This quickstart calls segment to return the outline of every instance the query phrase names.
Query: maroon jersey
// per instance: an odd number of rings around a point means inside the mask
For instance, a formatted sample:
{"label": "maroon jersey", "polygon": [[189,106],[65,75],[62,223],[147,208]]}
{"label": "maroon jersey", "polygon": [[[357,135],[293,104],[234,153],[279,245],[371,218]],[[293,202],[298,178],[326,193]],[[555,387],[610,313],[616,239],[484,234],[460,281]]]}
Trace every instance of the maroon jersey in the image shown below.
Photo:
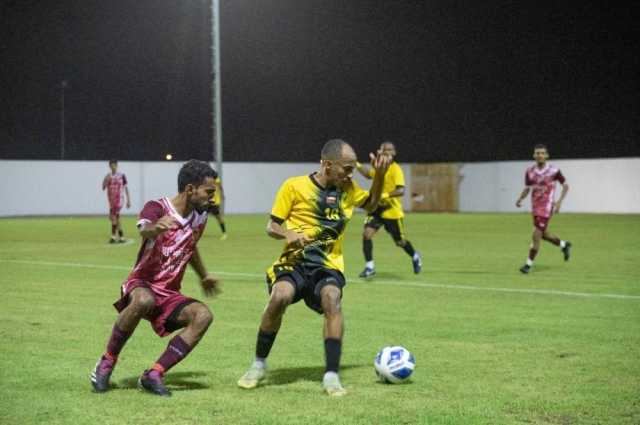
{"label": "maroon jersey", "polygon": [[150,285],[156,295],[167,296],[180,291],[183,274],[192,256],[197,242],[204,231],[207,219],[207,212],[199,213],[194,210],[186,217],[180,216],[175,209],[168,198],[160,198],[146,203],[139,215],[138,227],[142,226],[147,223],[153,223],[165,215],[170,215],[176,220],[171,229],[159,235],[154,239],[143,239],[136,263],[134,268],[123,285],[123,292],[127,292],[128,284],[138,281],[142,281]]}
{"label": "maroon jersey", "polygon": [[119,171],[115,173],[110,173],[105,177],[103,185],[107,190],[108,199],[110,207],[112,208],[121,209],[124,195],[124,188],[127,184],[127,180],[125,175]]}
{"label": "maroon jersey", "polygon": [[534,216],[548,218],[552,215],[555,190],[557,181],[563,184],[565,179],[560,170],[547,163],[541,170],[537,165],[527,168],[525,175],[525,185],[532,188],[532,193],[531,198],[532,202],[532,212]]}

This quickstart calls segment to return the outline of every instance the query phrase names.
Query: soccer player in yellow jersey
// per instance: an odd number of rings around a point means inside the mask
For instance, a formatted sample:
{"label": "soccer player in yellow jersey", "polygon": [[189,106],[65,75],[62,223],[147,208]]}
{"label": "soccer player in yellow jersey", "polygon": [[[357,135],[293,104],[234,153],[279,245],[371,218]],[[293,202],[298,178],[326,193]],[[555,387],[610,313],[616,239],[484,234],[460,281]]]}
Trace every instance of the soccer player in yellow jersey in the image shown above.
{"label": "soccer player in yellow jersey", "polygon": [[226,226],[224,221],[223,212],[223,203],[225,199],[224,192],[221,181],[221,180],[218,176],[215,181],[216,186],[216,190],[213,198],[211,199],[209,209],[208,207],[208,212],[215,217],[220,227],[222,234],[220,238],[222,240],[227,240]]}
{"label": "soccer player in yellow jersey", "polygon": [[256,388],[266,374],[266,359],[274,342],[287,306],[301,300],[310,308],[325,316],[323,332],[326,366],[323,381],[324,390],[331,396],[342,396],[347,392],[342,386],[338,376],[343,334],[343,318],[341,310],[342,289],[345,285],[342,244],[346,226],[356,207],[375,210],[381,195],[384,177],[391,159],[382,153],[370,154],[372,165],[377,172],[369,192],[360,188],[352,178],[356,165],[356,154],[350,145],[338,138],[325,143],[321,153],[320,169],[313,174],[290,178],[283,183],[276,196],[266,231],[272,238],[285,240],[284,249],[280,257],[267,271],[267,281],[270,298],[262,316],[257,338],[255,360],[249,369],[238,381],[239,386],[246,389]]}
{"label": "soccer player in yellow jersey", "polygon": [[[396,155],[396,149],[393,143],[385,141],[381,145],[378,151],[392,158],[392,162],[384,179],[382,198],[377,209],[366,216],[363,234],[363,250],[366,263],[365,268],[360,274],[360,278],[369,278],[375,275],[375,265],[373,259],[373,237],[382,226],[391,236],[397,246],[402,248],[411,258],[414,273],[419,274],[422,268],[422,260],[420,254],[414,248],[404,233],[402,199],[405,189],[404,175],[401,168],[393,159]],[[369,179],[375,178],[376,171],[358,163],[357,168],[362,175]]]}

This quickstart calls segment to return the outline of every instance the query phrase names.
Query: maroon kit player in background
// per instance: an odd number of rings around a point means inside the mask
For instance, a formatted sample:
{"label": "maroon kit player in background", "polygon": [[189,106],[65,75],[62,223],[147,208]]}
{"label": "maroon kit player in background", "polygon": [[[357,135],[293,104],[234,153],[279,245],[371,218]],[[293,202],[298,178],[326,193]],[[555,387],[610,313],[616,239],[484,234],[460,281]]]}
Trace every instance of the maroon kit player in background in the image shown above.
{"label": "maroon kit player in background", "polygon": [[[521,207],[522,202],[531,190],[532,194],[531,198],[534,228],[529,254],[525,264],[519,269],[523,273],[529,273],[540,247],[540,241],[543,239],[561,248],[565,261],[569,261],[571,244],[548,232],[547,228],[552,215],[559,212],[563,201],[569,188],[565,178],[559,169],[547,163],[549,155],[546,145],[539,144],[534,147],[534,159],[537,163],[527,169],[525,175],[525,187],[516,202],[516,207]],[[557,182],[562,185],[562,191],[558,201],[553,201]]]}
{"label": "maroon kit player in background", "polygon": [[126,196],[126,207],[130,209],[130,197],[128,189],[126,176],[122,173],[117,171],[118,161],[114,159],[109,161],[109,165],[111,172],[104,177],[102,185],[102,191],[107,190],[107,197],[109,205],[109,216],[111,224],[111,237],[109,243],[124,242],[122,229],[120,221],[120,212],[122,208],[123,196],[123,191]]}
{"label": "maroon kit player in background", "polygon": [[187,264],[191,265],[201,280],[201,285],[206,295],[215,295],[218,291],[218,279],[206,271],[196,246],[205,228],[209,201],[215,193],[217,173],[204,161],[190,160],[181,167],[178,177],[178,194],[171,198],[163,198],[147,202],[140,213],[137,225],[143,240],[135,266],[121,288],[121,297],[114,305],[119,313],[106,348],[91,375],[91,381],[95,392],[106,392],[109,388],[109,379],[122,349],[142,318],[148,320],[157,334],[164,337],[179,329],[185,328],[171,339],[166,350],[151,367],[143,373],[138,382],[140,389],[162,396],[170,396],[170,391],[164,386],[163,377],[165,372],[186,357],[200,340],[213,320],[210,310],[203,303],[180,294],[181,283]]}

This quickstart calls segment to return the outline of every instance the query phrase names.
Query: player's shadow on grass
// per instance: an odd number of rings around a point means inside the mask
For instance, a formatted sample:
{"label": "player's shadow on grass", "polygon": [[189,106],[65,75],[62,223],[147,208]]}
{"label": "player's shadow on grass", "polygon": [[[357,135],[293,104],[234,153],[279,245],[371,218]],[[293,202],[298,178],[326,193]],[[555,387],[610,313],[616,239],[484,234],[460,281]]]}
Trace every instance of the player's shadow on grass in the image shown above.
{"label": "player's shadow on grass", "polygon": [[[294,383],[300,381],[311,381],[322,382],[322,380],[325,370],[324,366],[319,366],[315,367],[302,367],[282,368],[269,370],[264,386],[277,385],[284,385]],[[340,371],[351,369],[365,367],[365,365],[340,365]]]}
{"label": "player's shadow on grass", "polygon": [[[167,373],[164,380],[165,385],[172,391],[182,391],[195,390],[208,389],[209,386],[201,382],[192,379],[207,375],[203,372],[199,372],[185,372]],[[118,382],[116,388],[137,388],[139,376],[136,376],[123,379]]]}

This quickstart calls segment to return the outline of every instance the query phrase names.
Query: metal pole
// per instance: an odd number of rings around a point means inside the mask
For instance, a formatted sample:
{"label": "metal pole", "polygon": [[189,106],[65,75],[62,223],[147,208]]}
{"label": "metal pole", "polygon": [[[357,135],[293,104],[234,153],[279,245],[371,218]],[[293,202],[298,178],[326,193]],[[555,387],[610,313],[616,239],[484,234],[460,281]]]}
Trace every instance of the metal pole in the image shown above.
{"label": "metal pole", "polygon": [[222,164],[223,160],[222,143],[221,99],[220,56],[220,39],[219,4],[219,0],[211,0],[211,7],[212,51],[213,83],[213,114],[214,152],[217,171],[222,180]]}
{"label": "metal pole", "polygon": [[65,153],[65,90],[68,84],[66,80],[61,81],[61,123],[60,128],[61,126],[60,145],[60,159],[64,161]]}

